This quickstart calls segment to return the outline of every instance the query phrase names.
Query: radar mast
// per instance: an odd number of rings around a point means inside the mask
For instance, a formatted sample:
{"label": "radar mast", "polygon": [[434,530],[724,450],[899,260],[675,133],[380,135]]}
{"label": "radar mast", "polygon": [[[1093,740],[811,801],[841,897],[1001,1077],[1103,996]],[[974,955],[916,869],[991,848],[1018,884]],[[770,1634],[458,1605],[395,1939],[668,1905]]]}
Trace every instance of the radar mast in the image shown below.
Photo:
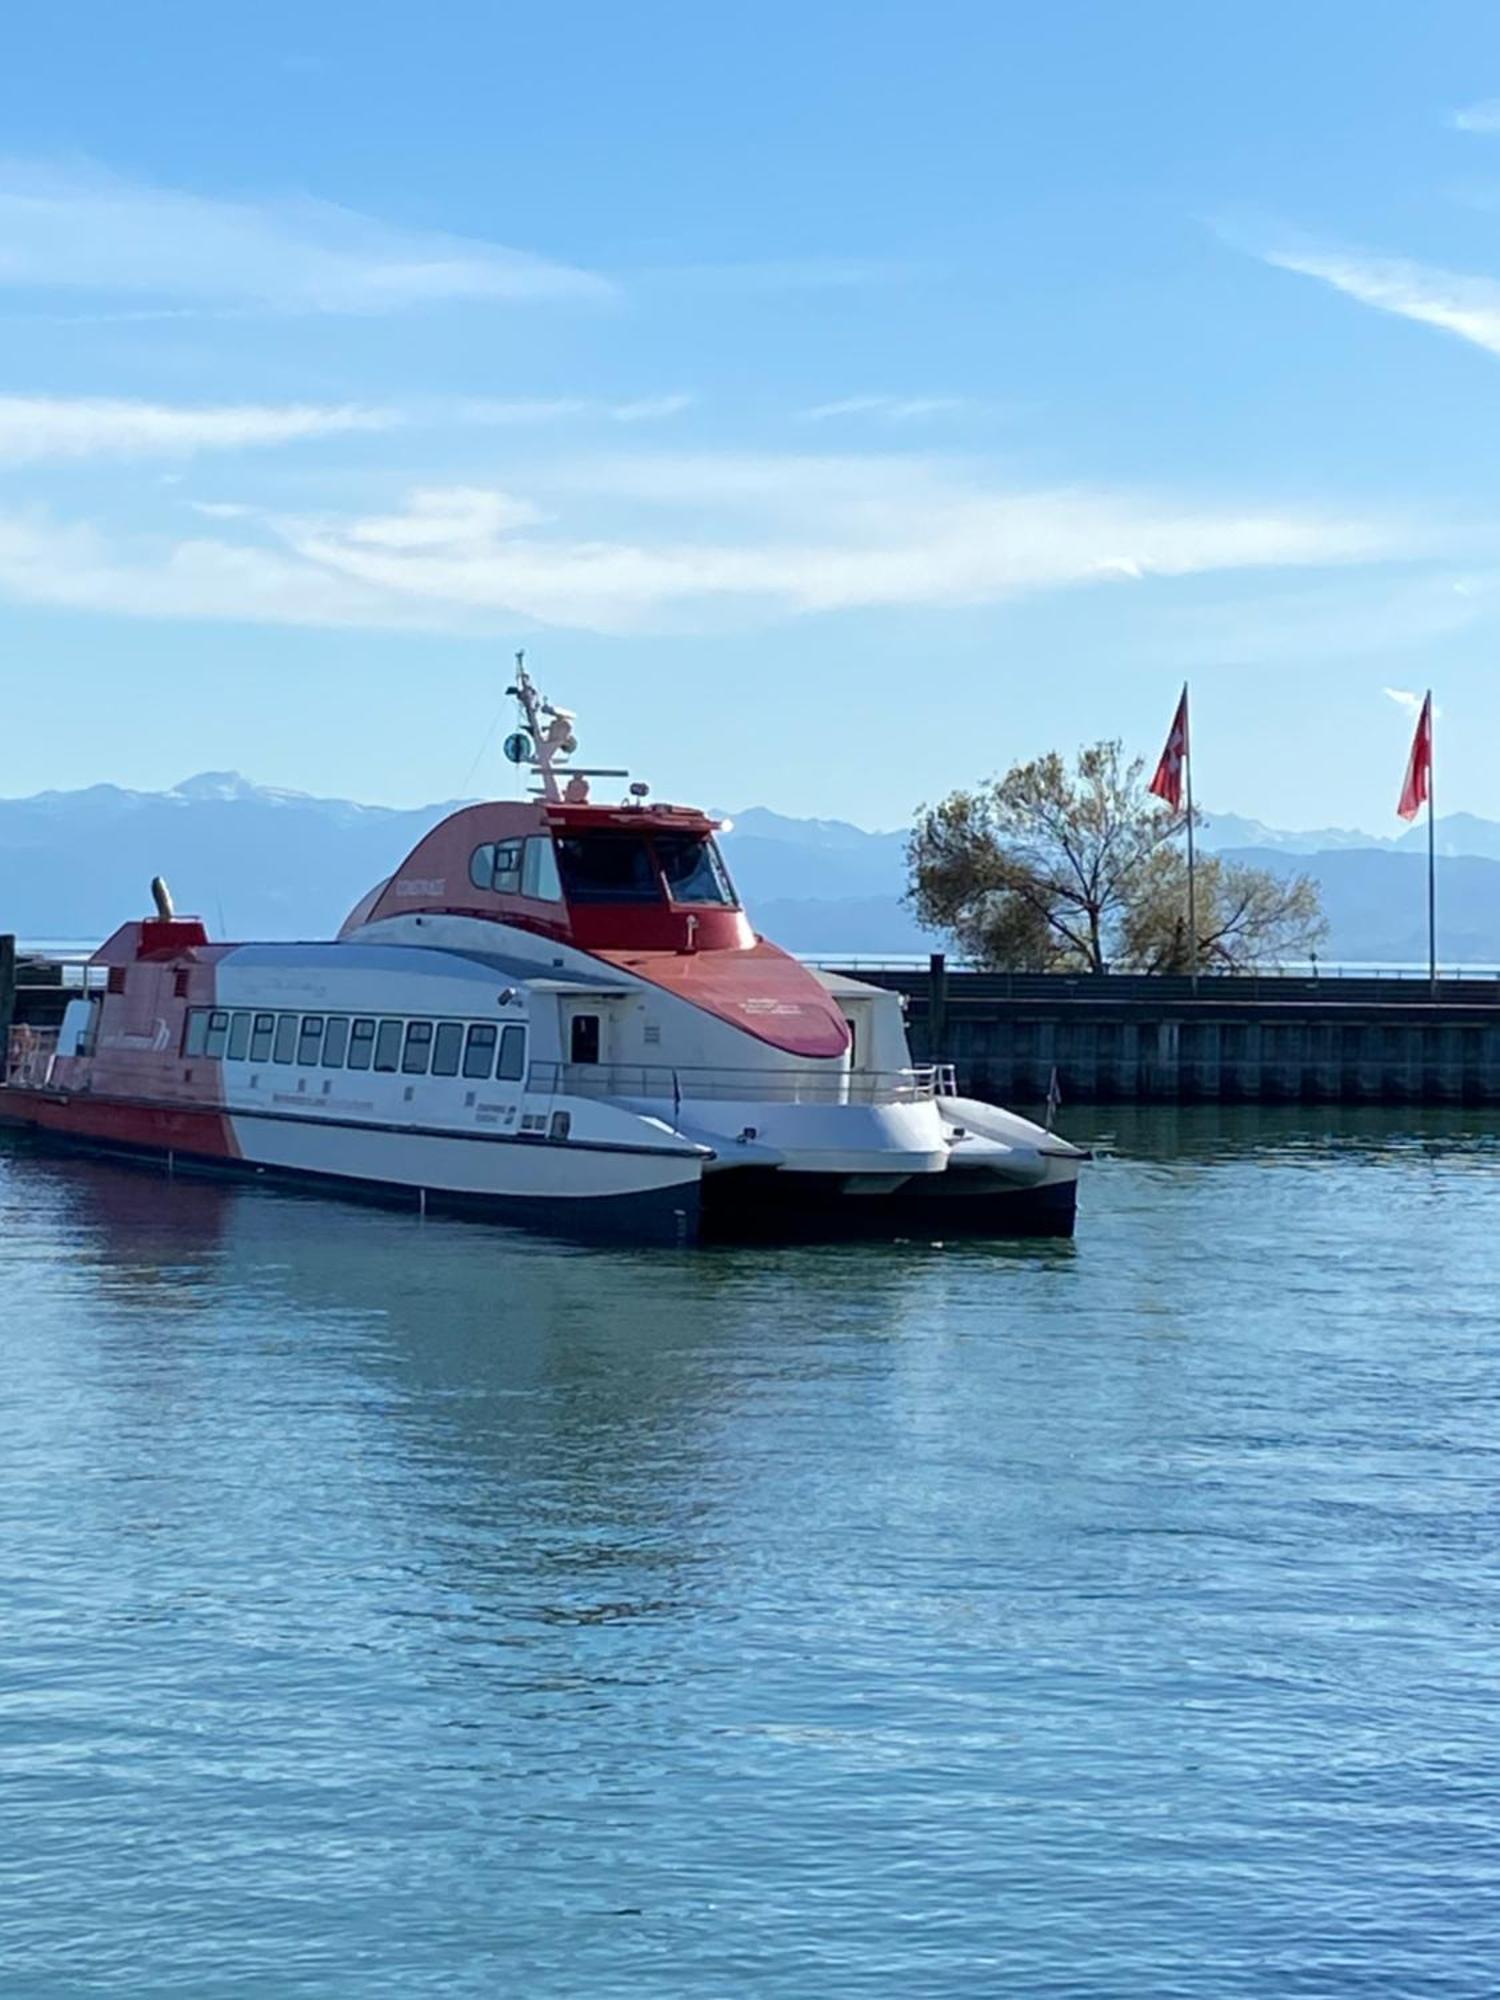
{"label": "radar mast", "polygon": [[[574,712],[555,706],[541,694],[526,671],[524,650],[517,650],[515,680],[506,693],[517,700],[524,715],[530,750],[529,767],[540,783],[536,795],[550,803],[587,804],[590,777],[629,777],[626,770],[597,768],[559,768],[559,761],[570,757],[577,749]],[[524,751],[513,761],[528,762]]]}

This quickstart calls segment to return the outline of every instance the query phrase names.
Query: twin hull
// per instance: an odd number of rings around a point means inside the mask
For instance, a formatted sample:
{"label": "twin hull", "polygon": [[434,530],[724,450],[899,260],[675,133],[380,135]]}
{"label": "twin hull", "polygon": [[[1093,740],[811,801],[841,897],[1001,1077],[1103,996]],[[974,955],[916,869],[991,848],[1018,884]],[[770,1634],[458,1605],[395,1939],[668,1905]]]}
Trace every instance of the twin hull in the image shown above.
{"label": "twin hull", "polygon": [[896,1059],[887,1070],[792,1058],[644,980],[553,942],[497,954],[489,925],[479,949],[471,926],[456,918],[412,938],[410,922],[332,945],[213,947],[141,957],[110,971],[110,991],[71,1004],[56,1048],[21,1061],[0,1093],[0,1118],[62,1143],[150,1156],[172,1167],[290,1178],[418,1206],[479,1212],[582,1233],[677,1244],[711,1235],[1068,1233],[1080,1154],[1008,1113],[939,1096],[937,1075],[910,1067],[895,996],[832,981],[858,1044]]}

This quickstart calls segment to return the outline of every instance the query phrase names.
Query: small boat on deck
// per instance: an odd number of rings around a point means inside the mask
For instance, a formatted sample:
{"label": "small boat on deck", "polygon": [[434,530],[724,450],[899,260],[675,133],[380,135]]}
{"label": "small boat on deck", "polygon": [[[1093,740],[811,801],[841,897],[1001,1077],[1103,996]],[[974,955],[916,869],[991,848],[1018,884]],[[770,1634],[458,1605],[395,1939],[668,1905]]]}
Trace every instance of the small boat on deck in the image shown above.
{"label": "small boat on deck", "polygon": [[542,699],[520,663],[514,693],[526,721],[506,749],[535,776],[530,798],[466,806],[443,821],[349,915],[335,940],[230,944],[210,940],[201,919],[177,915],[159,882],[154,916],[123,924],[92,958],[97,983],[69,1003],[57,1033],[14,1032],[0,1089],[0,1121],[64,1146],[150,1158],[175,1169],[292,1179],[316,1187],[634,1241],[686,1243],[705,1238],[1071,1234],[1082,1150],[1000,1107],[957,1097],[950,1066],[912,1063],[899,996],[802,963],[753,932],[715,840],[725,825],[697,809],[651,802],[647,786],[633,783],[619,803],[596,802],[591,783],[628,774],[576,769],[574,716]]}

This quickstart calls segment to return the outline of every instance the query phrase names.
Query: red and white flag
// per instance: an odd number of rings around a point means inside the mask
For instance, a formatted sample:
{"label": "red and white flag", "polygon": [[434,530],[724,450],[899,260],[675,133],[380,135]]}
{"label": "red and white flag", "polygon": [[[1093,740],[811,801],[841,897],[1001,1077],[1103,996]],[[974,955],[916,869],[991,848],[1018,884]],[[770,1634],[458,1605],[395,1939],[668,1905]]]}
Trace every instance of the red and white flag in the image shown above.
{"label": "red and white flag", "polygon": [[1188,691],[1185,685],[1158,766],[1148,788],[1150,793],[1161,798],[1175,811],[1182,807],[1185,767],[1189,752],[1189,726]]}
{"label": "red and white flag", "polygon": [[1432,698],[1429,690],[1424,700],[1417,723],[1404,783],[1397,811],[1404,820],[1412,820],[1430,797],[1432,761]]}

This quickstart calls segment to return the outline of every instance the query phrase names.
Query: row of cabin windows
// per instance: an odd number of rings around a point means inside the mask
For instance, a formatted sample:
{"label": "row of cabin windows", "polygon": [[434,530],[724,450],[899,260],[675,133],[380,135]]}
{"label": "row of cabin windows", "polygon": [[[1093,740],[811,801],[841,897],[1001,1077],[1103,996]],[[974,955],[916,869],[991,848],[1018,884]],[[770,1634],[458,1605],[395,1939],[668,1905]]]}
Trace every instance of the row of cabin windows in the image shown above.
{"label": "row of cabin windows", "polygon": [[549,837],[529,837],[484,844],[475,849],[471,857],[470,876],[476,888],[508,894],[517,894],[538,900],[559,901],[562,894],[552,842]]}
{"label": "row of cabin windows", "polygon": [[519,1081],[525,1072],[526,1030],[521,1025],[397,1019],[200,1009],[188,1012],[182,1051],[186,1057],[365,1071]]}

